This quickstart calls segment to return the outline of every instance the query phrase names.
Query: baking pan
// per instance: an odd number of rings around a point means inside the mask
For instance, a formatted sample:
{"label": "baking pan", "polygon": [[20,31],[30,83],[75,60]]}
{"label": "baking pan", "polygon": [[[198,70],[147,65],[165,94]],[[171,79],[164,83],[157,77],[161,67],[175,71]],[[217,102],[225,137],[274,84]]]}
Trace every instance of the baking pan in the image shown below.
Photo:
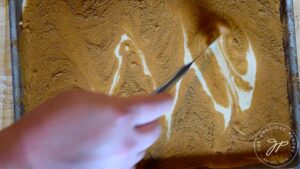
{"label": "baking pan", "polygon": [[[289,76],[287,90],[288,90],[290,107],[291,117],[293,121],[292,127],[296,133],[299,141],[300,131],[300,96],[299,79],[299,75],[297,61],[297,52],[296,43],[295,24],[293,6],[293,0],[281,0],[280,13],[281,11],[281,20],[283,24],[285,33],[284,40],[283,39],[286,64],[287,71]],[[22,19],[22,8],[23,0],[9,0],[10,29],[11,44],[11,52],[13,87],[14,118],[15,121],[19,120],[23,114],[23,110],[22,98],[23,94],[22,87],[20,62],[20,58],[18,50],[18,41],[20,29],[20,22]],[[294,167],[300,169],[299,161],[299,156],[298,154],[293,163],[292,163],[285,167]],[[244,167],[242,168],[268,168],[265,166],[261,165],[252,166]],[[298,153],[299,155],[299,148]]]}

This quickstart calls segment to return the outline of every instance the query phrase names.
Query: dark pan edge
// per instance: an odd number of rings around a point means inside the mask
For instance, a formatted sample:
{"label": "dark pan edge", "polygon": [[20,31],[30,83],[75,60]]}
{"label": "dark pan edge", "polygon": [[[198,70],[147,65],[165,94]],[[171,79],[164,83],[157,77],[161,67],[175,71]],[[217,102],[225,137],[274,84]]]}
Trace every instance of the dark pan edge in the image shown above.
{"label": "dark pan edge", "polygon": [[[297,46],[296,37],[295,20],[294,13],[293,0],[282,0],[282,7],[284,12],[282,13],[283,17],[282,17],[285,28],[284,45],[285,53],[286,65],[288,69],[289,78],[288,81],[288,90],[290,106],[291,116],[293,120],[293,129],[295,130],[298,140],[298,148],[299,146],[300,126],[300,96],[299,77],[297,57]],[[294,161],[295,166],[300,169],[299,162],[300,162],[299,155],[299,148],[298,149],[298,153],[297,157]]]}
{"label": "dark pan edge", "polygon": [[21,73],[20,70],[20,61],[18,49],[18,37],[20,29],[19,25],[20,19],[21,21],[22,7],[22,0],[9,0],[9,8],[10,36],[11,56],[12,75],[13,97],[14,118],[14,122],[21,118],[23,112],[22,95]]}

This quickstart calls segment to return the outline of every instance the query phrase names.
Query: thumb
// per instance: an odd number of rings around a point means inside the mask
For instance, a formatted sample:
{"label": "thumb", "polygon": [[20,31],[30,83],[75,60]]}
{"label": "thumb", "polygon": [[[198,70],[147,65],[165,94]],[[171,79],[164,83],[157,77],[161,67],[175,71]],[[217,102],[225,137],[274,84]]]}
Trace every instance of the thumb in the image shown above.
{"label": "thumb", "polygon": [[167,94],[163,93],[165,94],[152,95],[148,96],[135,96],[129,99],[128,102],[129,110],[133,115],[135,120],[135,124],[138,125],[143,125],[151,122],[154,121],[159,118],[166,113],[171,111],[173,104],[173,98],[171,95]]}

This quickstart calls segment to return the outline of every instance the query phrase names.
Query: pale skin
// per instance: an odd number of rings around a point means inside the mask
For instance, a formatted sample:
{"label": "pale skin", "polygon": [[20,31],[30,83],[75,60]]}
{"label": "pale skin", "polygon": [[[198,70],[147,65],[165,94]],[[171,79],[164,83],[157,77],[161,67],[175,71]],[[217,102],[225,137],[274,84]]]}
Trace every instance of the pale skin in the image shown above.
{"label": "pale skin", "polygon": [[160,135],[161,129],[157,120],[166,112],[171,110],[173,99],[168,94],[164,94],[153,96],[138,96],[125,98],[111,97],[105,95],[92,93],[83,91],[70,91],[62,93],[39,106],[24,116],[20,121],[4,130],[0,134],[0,166],[4,169],[101,169],[132,169],[144,156],[145,150],[153,144],[157,140]]}

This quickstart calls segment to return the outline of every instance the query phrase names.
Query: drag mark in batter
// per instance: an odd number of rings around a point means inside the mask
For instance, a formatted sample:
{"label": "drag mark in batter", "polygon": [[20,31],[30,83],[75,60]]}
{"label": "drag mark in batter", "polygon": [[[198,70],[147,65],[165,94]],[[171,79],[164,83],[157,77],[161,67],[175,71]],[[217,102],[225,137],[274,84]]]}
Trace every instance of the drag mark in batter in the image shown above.
{"label": "drag mark in batter", "polygon": [[[201,71],[196,63],[195,62],[192,66],[192,68],[194,71],[197,77],[203,88],[203,89],[206,93],[211,99],[213,103],[215,110],[219,112],[224,116],[225,128],[227,127],[231,117],[232,107],[232,98],[227,86],[227,94],[229,97],[229,106],[227,107],[222,106],[221,104],[217,103],[215,99],[213,99],[213,96],[203,75]],[[184,34],[184,63],[186,64],[192,61],[193,59],[192,55],[189,48],[188,49],[187,40],[187,36],[185,30],[183,30]],[[217,43],[218,41],[214,42]]]}
{"label": "drag mark in batter", "polygon": [[[224,128],[226,129],[228,126],[232,115],[233,107],[233,101],[237,102],[239,107],[241,111],[245,111],[251,107],[253,92],[255,87],[256,67],[256,61],[254,53],[250,42],[246,56],[248,67],[247,72],[243,75],[238,72],[231,63],[224,49],[223,48],[224,40],[222,37],[217,41],[211,45],[210,49],[214,55],[217,61],[218,65],[220,69],[220,73],[225,77],[227,85],[226,89],[229,102],[227,107],[220,104],[214,99],[213,95],[208,86],[209,86],[197,64],[193,64],[191,68],[194,71],[206,94],[210,97],[216,111],[222,114],[224,118]],[[120,78],[120,70],[123,62],[122,55],[120,55],[120,50],[122,42],[127,40],[131,40],[127,34],[123,34],[120,41],[117,45],[114,51],[115,56],[118,60],[118,67],[113,79],[113,81],[108,95],[112,95],[115,88]],[[175,97],[174,103],[170,112],[166,112],[165,116],[167,125],[167,138],[169,138],[171,134],[172,116],[176,106],[179,96],[179,92],[181,85],[182,79],[176,84]],[[192,55],[188,47],[187,42],[187,36],[185,30],[183,30],[184,42],[184,63],[186,64],[190,63],[193,59]],[[141,50],[137,49],[137,52],[141,60],[145,76],[146,75],[152,77],[152,75],[147,65],[144,54]],[[245,90],[239,87],[234,80],[233,73],[249,84],[250,88],[249,90]],[[153,81],[154,86],[155,88],[155,84]]]}
{"label": "drag mark in batter", "polygon": [[[114,75],[113,80],[109,93],[109,95],[112,95],[116,86],[117,86],[118,82],[120,78],[120,71],[123,61],[122,57],[123,57],[120,53],[121,45],[123,42],[128,40],[132,41],[134,45],[136,48],[138,56],[140,57],[143,68],[144,74],[151,77],[154,89],[156,87],[155,83],[152,77],[152,75],[147,65],[144,54],[143,53],[137,46],[137,45],[127,34],[123,34],[120,41],[115,48],[114,53],[114,54],[118,60],[118,67],[116,72]],[[128,46],[125,46],[125,49],[128,50],[129,50]]]}
{"label": "drag mark in batter", "polygon": [[165,116],[167,124],[167,138],[169,138],[171,134],[172,117],[172,115],[175,110],[177,101],[178,101],[180,87],[181,85],[182,79],[178,81],[176,85],[176,89],[175,94],[174,102],[172,106],[172,108],[170,112],[165,113]]}
{"label": "drag mark in batter", "polygon": [[[210,97],[213,104],[215,110],[223,115],[224,119],[224,130],[228,127],[232,114],[233,110],[234,102],[238,102],[239,110],[237,107],[237,112],[248,110],[251,106],[253,94],[255,86],[256,74],[256,61],[254,53],[250,41],[246,57],[248,67],[247,72],[243,75],[238,73],[231,62],[228,58],[227,54],[224,49],[224,37],[221,38],[211,45],[209,49],[213,52],[214,56],[216,59],[220,70],[219,71],[225,78],[227,83],[226,88],[228,98],[229,102],[227,107],[220,104],[214,99],[213,95],[208,86],[209,86],[202,73],[200,69],[196,63],[193,64],[191,68],[195,73],[202,87],[206,94]],[[179,81],[176,86],[175,100],[175,104],[173,106],[172,112],[166,114],[166,118],[168,129],[167,134],[168,139],[171,133],[172,113],[174,111],[178,98],[181,81]],[[192,55],[188,46],[188,44],[186,32],[183,28],[184,44],[184,63],[186,64],[190,63],[193,59]],[[247,82],[250,87],[246,90],[238,86],[235,80],[234,74],[240,78],[245,82]]]}
{"label": "drag mark in batter", "polygon": [[[256,61],[254,53],[252,47],[250,43],[249,44],[248,50],[246,55],[247,65],[248,68],[246,73],[243,75],[238,72],[234,67],[228,58],[226,51],[225,53],[223,44],[225,43],[223,39],[219,39],[221,40],[217,44],[213,44],[211,48],[211,49],[215,56],[222,73],[225,78],[229,88],[230,88],[231,92],[235,99],[238,103],[240,110],[243,111],[248,110],[251,106],[252,99],[255,86],[256,74]],[[237,76],[243,80],[243,81],[248,83],[250,89],[246,90],[245,90],[239,87],[235,81],[235,76],[234,78],[233,74]]]}

